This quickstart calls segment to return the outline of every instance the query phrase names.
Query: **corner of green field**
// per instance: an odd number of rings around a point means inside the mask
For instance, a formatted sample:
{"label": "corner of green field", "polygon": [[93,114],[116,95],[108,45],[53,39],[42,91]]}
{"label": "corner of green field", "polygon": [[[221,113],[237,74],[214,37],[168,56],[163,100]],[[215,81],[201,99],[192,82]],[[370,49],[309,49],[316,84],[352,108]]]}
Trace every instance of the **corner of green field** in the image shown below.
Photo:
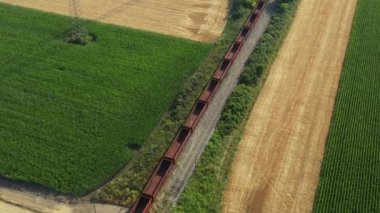
{"label": "corner of green field", "polygon": [[79,196],[99,187],[124,168],[125,164],[130,161],[140,148],[145,146],[149,137],[175,98],[183,83],[193,75],[210,51],[213,45],[111,25],[86,20],[85,23],[90,33],[96,34],[97,41],[85,46],[69,44],[65,40],[65,35],[70,29],[72,19],[68,17],[0,3],[0,163],[0,175],[16,180],[42,185],[61,193]]}

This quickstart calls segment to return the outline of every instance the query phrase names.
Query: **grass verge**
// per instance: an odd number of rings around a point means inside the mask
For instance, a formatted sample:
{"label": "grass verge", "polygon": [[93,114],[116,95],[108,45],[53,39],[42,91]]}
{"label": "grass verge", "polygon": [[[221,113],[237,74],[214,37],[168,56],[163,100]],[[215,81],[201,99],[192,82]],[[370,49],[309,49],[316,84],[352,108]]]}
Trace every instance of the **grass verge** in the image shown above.
{"label": "grass verge", "polygon": [[8,5],[0,3],[0,163],[0,175],[13,179],[40,184],[62,193],[73,195],[81,195],[99,186],[121,170],[131,159],[139,148],[144,146],[147,139],[169,107],[182,83],[198,68],[211,49],[211,45],[150,33],[90,21],[86,22],[91,32],[97,36],[97,40],[85,46],[69,44],[65,39],[72,21],[69,17],[61,16]]}
{"label": "grass verge", "polygon": [[173,212],[221,212],[224,193],[228,182],[229,174],[234,156],[242,135],[250,111],[264,83],[270,67],[280,47],[289,27],[298,4],[299,0],[280,0],[277,8],[266,31],[249,59],[240,80],[239,84],[230,97],[225,107],[217,127],[209,143],[206,148],[196,169],[179,200]]}
{"label": "grass verge", "polygon": [[380,0],[359,0],[357,7],[342,73],[332,121],[326,147],[320,175],[320,180],[314,204],[314,212],[379,212],[380,208],[380,71],[380,24],[379,20],[380,6]]}

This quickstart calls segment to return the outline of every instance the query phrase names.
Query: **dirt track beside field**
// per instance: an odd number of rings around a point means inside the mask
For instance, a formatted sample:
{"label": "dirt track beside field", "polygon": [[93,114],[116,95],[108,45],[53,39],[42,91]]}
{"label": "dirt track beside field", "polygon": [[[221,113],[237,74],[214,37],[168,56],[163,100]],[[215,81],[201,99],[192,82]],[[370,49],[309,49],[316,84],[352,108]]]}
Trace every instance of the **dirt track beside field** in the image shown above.
{"label": "dirt track beside field", "polygon": [[[81,9],[83,18],[98,20],[102,22],[120,25],[165,34],[201,41],[212,42],[216,40],[222,32],[226,23],[228,11],[228,0],[114,0],[110,1],[104,0],[81,0]],[[47,1],[35,0],[0,0],[2,2],[61,14],[65,15],[69,15],[69,0],[51,0]]]}
{"label": "dirt track beside field", "polygon": [[10,204],[3,202],[0,201],[0,212],[4,212],[21,213],[29,213],[33,211],[29,211],[20,207],[14,206]]}
{"label": "dirt track beside field", "polygon": [[94,213],[98,212],[113,213],[117,213],[126,212],[127,209],[117,206],[90,203],[85,201],[83,202],[69,203],[70,202],[57,201],[52,198],[47,197],[30,192],[11,189],[3,187],[0,187],[0,213],[6,212],[15,213],[36,213],[34,212],[43,213]]}
{"label": "dirt track beside field", "polygon": [[272,67],[268,78],[251,114],[240,145],[234,161],[230,180],[224,201],[224,212],[310,212],[313,204],[315,191],[318,183],[321,163],[332,114],[340,76],[357,0],[302,0],[293,23],[281,49]]}

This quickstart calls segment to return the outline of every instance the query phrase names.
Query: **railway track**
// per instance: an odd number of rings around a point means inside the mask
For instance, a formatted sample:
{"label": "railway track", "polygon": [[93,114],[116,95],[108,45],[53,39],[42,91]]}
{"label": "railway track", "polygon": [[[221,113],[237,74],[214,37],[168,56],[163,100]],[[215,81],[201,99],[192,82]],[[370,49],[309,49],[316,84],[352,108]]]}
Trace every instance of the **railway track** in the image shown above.
{"label": "railway track", "polygon": [[174,205],[195,168],[196,162],[200,157],[216,125],[224,105],[227,99],[237,84],[239,76],[243,70],[245,63],[268,24],[276,2],[275,0],[261,0],[255,6],[241,30],[236,37],[225,56],[207,85],[174,139],[159,163],[145,187],[141,195],[131,210],[131,212],[148,212],[152,208],[153,204],[164,210],[170,209]]}

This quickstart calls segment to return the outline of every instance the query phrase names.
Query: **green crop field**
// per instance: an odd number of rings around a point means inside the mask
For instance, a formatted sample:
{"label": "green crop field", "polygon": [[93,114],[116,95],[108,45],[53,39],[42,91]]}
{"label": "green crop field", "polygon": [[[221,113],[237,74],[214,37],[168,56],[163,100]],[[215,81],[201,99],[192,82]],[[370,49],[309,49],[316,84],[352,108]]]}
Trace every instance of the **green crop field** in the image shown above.
{"label": "green crop field", "polygon": [[326,147],[319,185],[314,206],[314,212],[380,212],[380,206],[380,18],[380,0],[359,0],[355,17],[350,41],[346,56],[330,132]]}
{"label": "green crop field", "polygon": [[71,19],[67,17],[0,4],[0,175],[13,179],[30,182],[46,186],[60,192],[77,195],[83,194],[99,186],[117,173],[133,156],[144,143],[172,102],[178,90],[189,75],[196,70],[213,46],[206,44],[94,22],[86,21],[89,31],[97,36],[96,42],[84,46],[69,44],[64,39],[70,27]]}

